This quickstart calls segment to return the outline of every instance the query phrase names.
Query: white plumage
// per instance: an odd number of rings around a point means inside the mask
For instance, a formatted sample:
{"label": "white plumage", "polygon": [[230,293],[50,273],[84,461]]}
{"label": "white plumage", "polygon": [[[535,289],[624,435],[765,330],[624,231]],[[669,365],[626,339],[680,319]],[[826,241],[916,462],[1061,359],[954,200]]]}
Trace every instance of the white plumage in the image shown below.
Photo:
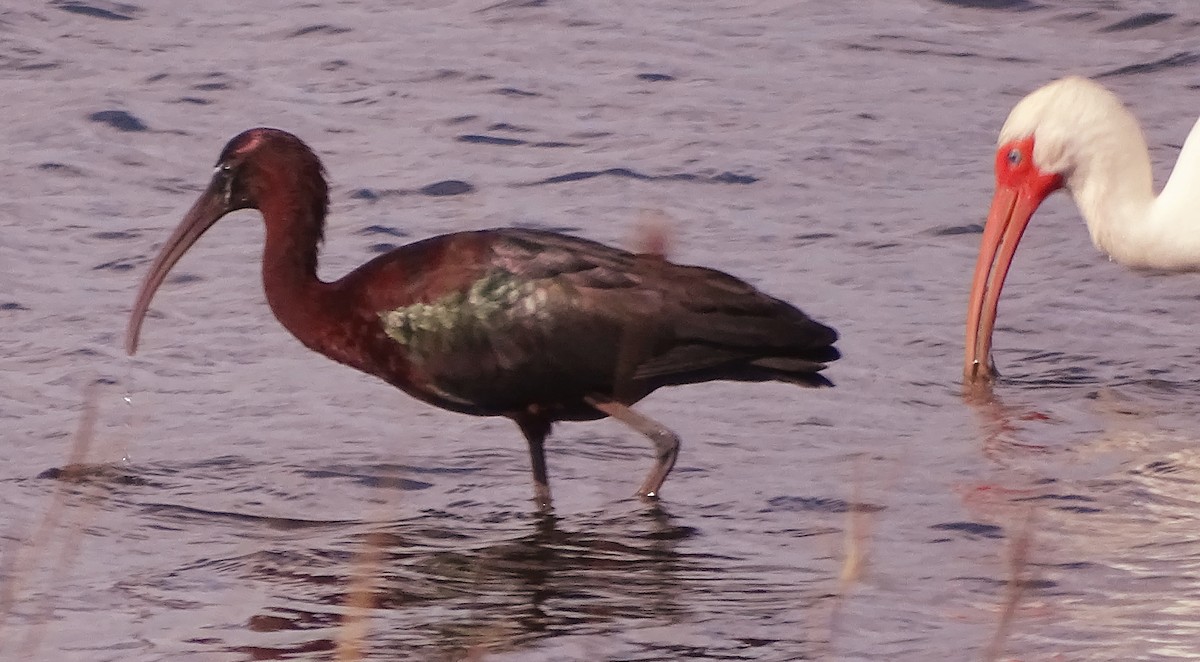
{"label": "white plumage", "polygon": [[1097,248],[1121,264],[1132,267],[1177,270],[1200,269],[1200,119],[1193,128],[1180,153],[1176,166],[1161,194],[1155,196],[1148,148],[1136,118],[1112,92],[1095,82],[1081,77],[1068,77],[1051,82],[1025,97],[1013,108],[999,135],[996,163],[996,187],[978,255],[968,309],[964,377],[970,382],[994,375],[990,362],[991,339],[1001,290],[1015,251],[1027,224],[1043,200],[1059,188],[1066,188],[1073,196]]}

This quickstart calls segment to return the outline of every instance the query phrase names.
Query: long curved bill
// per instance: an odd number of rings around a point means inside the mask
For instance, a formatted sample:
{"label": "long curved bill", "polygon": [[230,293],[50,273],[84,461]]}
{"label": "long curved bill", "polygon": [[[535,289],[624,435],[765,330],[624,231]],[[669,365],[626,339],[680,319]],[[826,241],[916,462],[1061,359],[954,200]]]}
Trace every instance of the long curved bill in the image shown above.
{"label": "long curved bill", "polygon": [[997,374],[990,357],[993,332],[1000,295],[1018,245],[1033,214],[1044,199],[1055,187],[1053,178],[1046,178],[1038,182],[1039,186],[1015,186],[998,183],[990,207],[973,276],[966,326],[964,380],[968,383],[990,380]]}
{"label": "long curved bill", "polygon": [[179,259],[216,221],[232,210],[225,194],[225,188],[216,176],[187,213],[179,225],[165,243],[149,268],[133,306],[127,329],[125,347],[128,354],[133,355],[137,349],[141,326],[154,294]]}

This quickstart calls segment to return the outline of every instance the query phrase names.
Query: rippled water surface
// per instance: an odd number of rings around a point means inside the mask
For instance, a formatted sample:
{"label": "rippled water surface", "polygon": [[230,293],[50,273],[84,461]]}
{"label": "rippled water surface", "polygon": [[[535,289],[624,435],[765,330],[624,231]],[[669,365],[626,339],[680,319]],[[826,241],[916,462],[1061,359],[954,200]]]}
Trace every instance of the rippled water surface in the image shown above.
{"label": "rippled water surface", "polygon": [[[564,1],[171,3],[53,0],[1,9],[0,294],[0,655],[9,660],[330,660],[338,643],[357,642],[365,659],[606,660],[980,659],[1000,625],[1007,595],[1022,586],[1004,648],[1014,660],[1194,660],[1200,647],[1200,457],[1197,453],[1200,276],[1131,272],[1098,256],[1068,196],[1052,197],[1032,223],[1002,303],[995,355],[1004,375],[991,402],[964,402],[959,384],[966,291],[991,190],[994,138],[1011,105],[1030,89],[1068,72],[1096,76],[1129,102],[1143,123],[1161,185],[1200,107],[1200,10],[1192,0],[751,2],[607,3]],[[717,383],[663,390],[639,406],[684,437],[683,454],[657,508],[630,497],[651,462],[646,441],[613,421],[559,425],[548,447],[555,516],[534,514],[525,444],[511,422],[443,413],[304,349],[273,320],[258,285],[263,226],[255,212],[231,214],[189,253],[160,292],[135,359],[120,349],[129,307],[150,258],[197,194],[227,138],[252,125],[276,125],[301,135],[322,155],[332,181],[332,213],[321,272],[332,279],[391,246],[448,231],[522,224],[630,246],[647,211],[672,218],[671,258],[730,271],[839,328],[845,358],[827,371],[838,387],[813,392],[776,384]],[[69,461],[90,385],[99,382],[88,458],[102,467],[80,482],[38,476]]]}

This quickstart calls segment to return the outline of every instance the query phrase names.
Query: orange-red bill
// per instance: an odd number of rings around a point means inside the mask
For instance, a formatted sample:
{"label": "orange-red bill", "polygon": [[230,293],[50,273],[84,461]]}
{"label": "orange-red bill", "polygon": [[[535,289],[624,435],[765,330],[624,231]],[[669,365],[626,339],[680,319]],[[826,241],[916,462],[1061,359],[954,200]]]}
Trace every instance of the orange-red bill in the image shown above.
{"label": "orange-red bill", "polygon": [[991,346],[999,299],[1017,247],[1032,216],[1046,196],[1059,186],[1057,176],[1037,178],[1034,186],[1014,186],[998,183],[988,215],[972,281],[966,327],[964,378],[967,382],[989,380],[997,374],[991,359]]}
{"label": "orange-red bill", "polygon": [[971,288],[966,328],[964,379],[969,382],[989,379],[996,373],[990,359],[990,348],[1000,294],[1018,244],[1032,214],[1032,208],[1019,215],[1017,208],[1021,197],[1015,189],[998,185],[993,197],[978,255]]}
{"label": "orange-red bill", "polygon": [[193,205],[179,225],[165,243],[151,265],[139,291],[133,307],[127,329],[125,347],[130,356],[136,352],[141,326],[155,292],[180,258],[216,221],[230,211],[222,183],[216,177],[207,189]]}

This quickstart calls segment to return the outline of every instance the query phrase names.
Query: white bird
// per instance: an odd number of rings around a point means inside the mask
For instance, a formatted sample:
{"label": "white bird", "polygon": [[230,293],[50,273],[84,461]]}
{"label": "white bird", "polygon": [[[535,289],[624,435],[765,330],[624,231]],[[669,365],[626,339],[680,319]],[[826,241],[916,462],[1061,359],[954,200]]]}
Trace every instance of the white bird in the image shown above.
{"label": "white bird", "polygon": [[1053,81],[1026,96],[1013,108],[1000,133],[995,161],[996,186],[976,263],[967,316],[964,377],[967,382],[991,379],[995,372],[989,356],[999,296],[1015,251],[1028,222],[1046,196],[1063,187],[1072,193],[1096,247],[1117,262],[1132,267],[1177,270],[1200,269],[1200,119],[1193,127],[1180,153],[1174,171],[1160,194],[1155,197],[1149,152],[1138,122],[1116,95],[1094,81],[1076,76]]}

